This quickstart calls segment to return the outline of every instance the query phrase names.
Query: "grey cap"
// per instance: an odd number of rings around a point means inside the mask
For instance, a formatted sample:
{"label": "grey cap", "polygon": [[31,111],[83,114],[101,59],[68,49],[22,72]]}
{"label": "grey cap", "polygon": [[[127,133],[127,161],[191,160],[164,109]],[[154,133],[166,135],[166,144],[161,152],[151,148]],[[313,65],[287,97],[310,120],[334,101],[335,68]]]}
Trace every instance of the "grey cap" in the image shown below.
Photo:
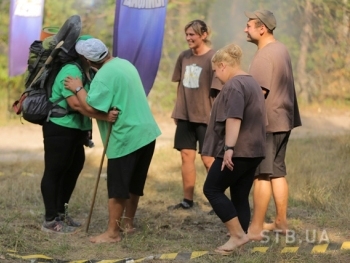
{"label": "grey cap", "polygon": [[78,50],[81,50],[81,45],[88,39],[94,38],[90,35],[83,35],[81,36],[77,39],[75,46],[75,51],[76,49],[77,53],[79,53]]}
{"label": "grey cap", "polygon": [[82,55],[83,56],[87,59],[93,62],[97,62],[102,60],[106,57],[108,53],[108,49],[104,43],[100,40],[95,38],[91,38],[83,41],[79,41],[76,45],[75,48],[78,54]]}
{"label": "grey cap", "polygon": [[258,19],[263,23],[265,24],[268,29],[273,30],[276,28],[276,20],[274,15],[271,11],[267,10],[257,10],[253,12],[245,12],[245,14],[248,18],[253,19]]}

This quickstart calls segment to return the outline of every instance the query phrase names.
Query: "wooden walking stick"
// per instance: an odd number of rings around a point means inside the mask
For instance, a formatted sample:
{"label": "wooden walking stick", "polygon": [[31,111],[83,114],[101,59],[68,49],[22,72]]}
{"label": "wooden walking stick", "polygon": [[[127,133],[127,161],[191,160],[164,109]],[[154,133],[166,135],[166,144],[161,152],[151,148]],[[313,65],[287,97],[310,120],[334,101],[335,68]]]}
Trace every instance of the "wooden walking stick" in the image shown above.
{"label": "wooden walking stick", "polygon": [[[93,197],[90,209],[89,215],[87,221],[86,228],[85,230],[87,234],[88,232],[89,226],[92,214],[96,196],[100,178],[101,173],[104,160],[109,141],[109,139],[112,129],[113,124],[114,123],[110,122],[108,128],[106,139],[104,145],[103,153],[102,156],[96,181],[94,190]],[[116,108],[111,109],[114,110],[116,110]]]}

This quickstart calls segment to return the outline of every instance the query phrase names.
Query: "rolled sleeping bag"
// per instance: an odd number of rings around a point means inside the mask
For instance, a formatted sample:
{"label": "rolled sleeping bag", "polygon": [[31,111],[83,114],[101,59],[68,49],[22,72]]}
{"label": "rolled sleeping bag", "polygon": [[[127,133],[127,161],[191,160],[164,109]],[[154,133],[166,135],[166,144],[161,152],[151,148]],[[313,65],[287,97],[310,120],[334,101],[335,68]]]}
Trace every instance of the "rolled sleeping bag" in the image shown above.
{"label": "rolled sleeping bag", "polygon": [[41,40],[43,41],[44,40],[47,38],[57,34],[59,31],[59,27],[44,27],[41,32],[40,39]]}

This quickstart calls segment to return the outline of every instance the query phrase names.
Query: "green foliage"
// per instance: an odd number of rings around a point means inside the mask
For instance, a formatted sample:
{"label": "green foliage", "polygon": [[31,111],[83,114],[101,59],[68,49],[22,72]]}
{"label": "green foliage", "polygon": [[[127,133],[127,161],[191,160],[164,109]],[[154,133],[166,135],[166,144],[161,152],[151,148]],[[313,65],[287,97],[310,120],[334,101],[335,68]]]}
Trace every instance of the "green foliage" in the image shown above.
{"label": "green foliage", "polygon": [[[347,69],[350,59],[349,44],[350,46],[349,33],[349,10],[350,2],[346,0],[345,1],[319,0],[309,0],[312,8],[311,12],[310,25],[311,31],[309,37],[307,53],[305,75],[307,79],[304,83],[308,86],[307,90],[312,99],[321,102],[328,100],[343,100],[346,95],[350,92],[350,73]],[[305,11],[306,0],[296,0],[293,4],[285,2],[280,2],[277,13],[283,13],[285,18],[284,29],[286,33],[282,35],[282,40],[286,36],[295,40],[286,43],[291,50],[293,60],[297,62],[301,46],[299,39],[303,25],[307,22],[304,11]],[[296,75],[297,81],[299,83],[302,76]]]}
{"label": "green foliage", "polygon": [[6,0],[4,1],[0,1],[0,22],[1,20],[0,27],[0,83],[2,83],[2,89],[0,86],[0,99],[4,98],[5,89],[4,89],[8,84],[8,71],[7,64],[8,62],[6,54],[8,53],[8,44],[7,46],[8,40],[9,16],[10,0]]}
{"label": "green foliage", "polygon": [[77,14],[76,10],[74,7],[74,3],[77,1],[71,0],[65,0],[64,2],[52,0],[45,0],[44,13],[43,23],[43,27],[50,26],[55,26],[60,27],[67,19],[69,17],[73,15]]}
{"label": "green foliage", "polygon": [[[83,25],[82,33],[90,34],[101,39],[106,39],[106,44],[112,47],[112,35],[111,35],[114,19],[114,0],[104,1],[96,1],[94,6],[88,6],[84,0],[69,0],[65,1],[45,0],[44,12],[43,27],[52,26],[60,26],[72,15],[77,14],[81,16]],[[23,76],[9,77],[8,74],[8,60],[7,56],[8,50],[8,46],[9,24],[10,20],[9,16],[10,0],[2,0],[0,4],[0,80],[2,84],[0,88],[0,100],[7,100],[6,106],[2,102],[0,106],[2,112],[5,108],[10,111],[11,105],[14,100],[18,99],[24,88],[23,80]]]}
{"label": "green foliage", "polygon": [[8,34],[9,22],[9,16],[10,0],[4,0],[0,1],[0,15],[1,13],[0,19],[1,23],[0,24],[0,55],[5,54],[7,51]]}
{"label": "green foliage", "polygon": [[[193,19],[203,19],[210,27],[218,29],[212,31],[212,38],[219,44],[215,49],[234,40],[244,38],[243,24],[233,38],[229,33],[232,33],[231,25],[226,22],[234,10],[244,18],[243,10],[269,9],[273,11],[277,19],[276,38],[287,45],[291,55],[297,83],[306,83],[308,94],[314,100],[320,103],[331,100],[344,101],[350,92],[350,71],[348,67],[350,60],[349,16],[350,0],[295,0],[291,1],[257,0],[246,1],[230,0],[211,1],[207,0],[169,0],[167,10],[162,56],[156,81],[150,95],[151,104],[157,105],[158,110],[168,110],[172,108],[176,95],[176,85],[170,82],[175,61],[180,52],[187,48],[184,33],[184,26]],[[77,14],[81,16],[83,24],[82,34],[88,34],[103,39],[110,48],[113,46],[113,32],[115,5],[115,0],[96,0],[92,1],[76,0],[59,1],[53,0],[45,0],[45,10],[43,26],[61,26],[70,15]],[[22,91],[22,76],[9,79],[7,66],[9,15],[10,0],[0,0],[0,80],[2,84],[0,88],[0,96],[4,97],[10,88],[12,94],[7,94],[7,98],[16,98]],[[298,64],[302,47],[301,38],[303,27],[306,23],[305,8],[307,1],[311,2],[312,12],[310,20],[311,33],[308,37],[305,67],[303,76],[298,74]],[[252,45],[242,45],[245,55],[248,48],[253,49]],[[250,60],[245,57],[244,63],[248,64]],[[300,82],[301,78],[306,78],[304,82]],[[87,4],[89,1],[93,6]]]}

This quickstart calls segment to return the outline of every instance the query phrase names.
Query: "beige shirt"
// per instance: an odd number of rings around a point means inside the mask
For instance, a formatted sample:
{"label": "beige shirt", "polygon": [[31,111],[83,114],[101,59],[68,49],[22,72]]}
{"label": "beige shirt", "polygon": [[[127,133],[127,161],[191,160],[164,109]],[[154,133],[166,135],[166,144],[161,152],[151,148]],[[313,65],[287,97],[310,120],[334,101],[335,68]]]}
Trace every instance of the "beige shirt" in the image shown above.
{"label": "beige shirt", "polygon": [[224,157],[225,129],[225,123],[227,118],[236,118],[241,119],[241,125],[234,151],[233,157],[243,157],[248,158],[261,157],[265,157],[266,127],[266,121],[265,100],[260,87],[254,78],[249,75],[242,75],[234,77],[225,83],[221,91],[215,100],[212,111],[209,124],[206,133],[202,153],[203,156]]}
{"label": "beige shirt", "polygon": [[210,95],[210,89],[215,89],[220,90],[222,85],[220,83],[214,76],[211,63],[211,59],[215,52],[216,51],[210,50],[205,54],[198,56],[193,55],[192,50],[186,50],[180,54],[176,63],[172,79],[173,82],[179,82],[175,106],[171,118],[185,120],[196,123],[203,123],[208,124],[210,113],[212,107],[213,99]]}
{"label": "beige shirt", "polygon": [[266,101],[266,108],[268,121],[267,130],[268,133],[289,131],[298,126],[301,126],[301,120],[296,95],[291,60],[286,47],[281,43],[276,41],[269,44],[257,51],[249,68],[249,72],[257,81],[261,86],[269,91]]}

